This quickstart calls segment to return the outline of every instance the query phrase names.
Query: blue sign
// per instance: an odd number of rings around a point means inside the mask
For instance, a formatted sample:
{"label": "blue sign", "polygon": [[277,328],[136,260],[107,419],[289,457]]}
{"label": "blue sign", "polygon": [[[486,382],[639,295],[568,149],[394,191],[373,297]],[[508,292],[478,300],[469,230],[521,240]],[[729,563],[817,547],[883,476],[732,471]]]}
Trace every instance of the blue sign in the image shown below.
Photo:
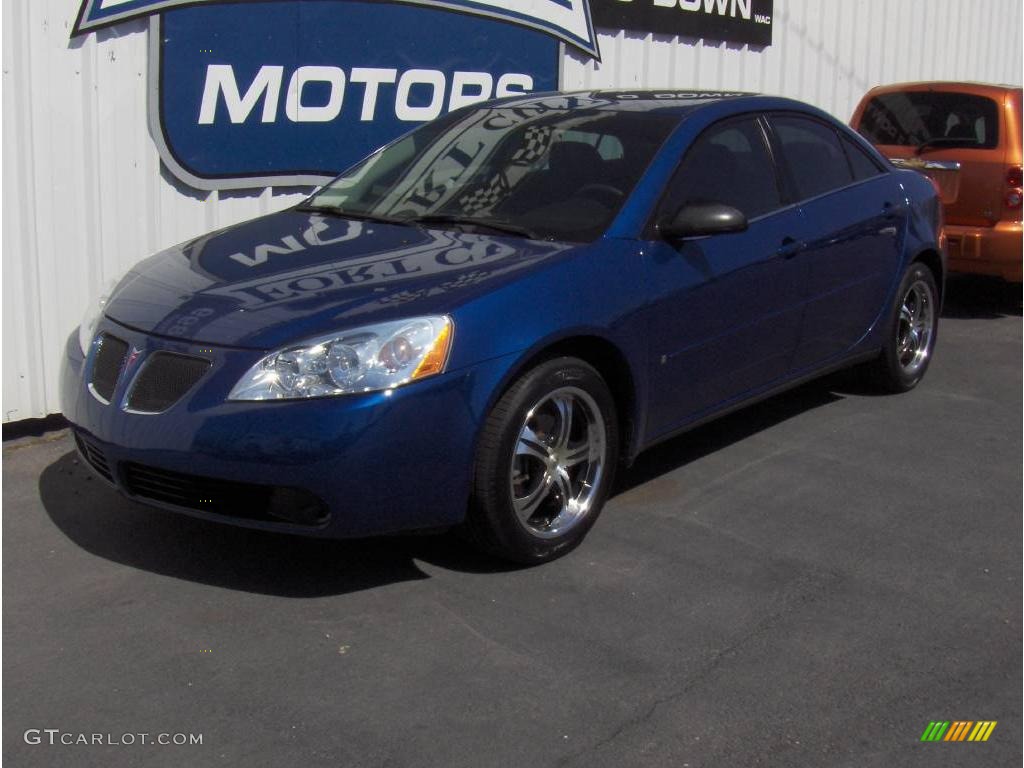
{"label": "blue sign", "polygon": [[84,0],[74,34],[141,16],[150,16],[149,126],[165,166],[180,180],[198,189],[236,189],[269,186],[308,186],[325,182],[369,153],[416,126],[465,105],[492,98],[557,89],[561,47],[565,41],[596,53],[587,0],[367,0],[275,0],[271,2],[216,2],[208,0]]}
{"label": "blue sign", "polygon": [[[599,55],[590,13],[589,0],[383,0],[392,2],[446,9],[458,12],[493,18],[537,29],[564,40],[594,57]],[[250,2],[254,0],[84,0],[72,31],[72,36],[132,19],[148,16],[176,7],[229,2]]]}

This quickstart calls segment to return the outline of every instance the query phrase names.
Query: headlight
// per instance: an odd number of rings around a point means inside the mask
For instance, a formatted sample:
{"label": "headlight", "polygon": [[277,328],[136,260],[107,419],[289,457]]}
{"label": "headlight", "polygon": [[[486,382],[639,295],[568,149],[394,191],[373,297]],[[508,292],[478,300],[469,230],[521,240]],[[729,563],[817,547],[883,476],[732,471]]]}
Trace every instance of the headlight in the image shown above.
{"label": "headlight", "polygon": [[83,355],[87,355],[99,322],[102,317],[105,308],[118,281],[110,280],[101,291],[98,297],[91,300],[78,328],[78,340]]}
{"label": "headlight", "polygon": [[229,395],[229,400],[263,400],[309,398],[390,389],[412,381],[443,372],[447,363],[453,328],[451,319],[444,316],[430,316],[379,324],[315,338],[271,353],[254,365],[234,387]]}

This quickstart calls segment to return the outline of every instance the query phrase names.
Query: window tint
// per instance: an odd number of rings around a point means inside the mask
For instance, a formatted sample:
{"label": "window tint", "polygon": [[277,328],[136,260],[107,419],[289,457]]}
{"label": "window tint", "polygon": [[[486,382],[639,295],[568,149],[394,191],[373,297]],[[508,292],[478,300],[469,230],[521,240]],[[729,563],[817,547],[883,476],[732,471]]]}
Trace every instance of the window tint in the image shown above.
{"label": "window tint", "polygon": [[735,207],[751,219],[777,209],[782,205],[774,168],[761,128],[754,118],[744,118],[713,126],[700,136],[686,153],[670,186],[662,212],[669,215],[685,204],[696,202],[719,202]]}
{"label": "window tint", "polygon": [[865,107],[857,130],[874,144],[909,146],[919,146],[925,143],[934,146],[992,148],[998,145],[998,110],[996,102],[985,97],[961,93],[925,91],[884,94],[874,98]]}
{"label": "window tint", "polygon": [[882,173],[875,160],[870,157],[864,150],[853,141],[845,136],[842,136],[842,143],[848,157],[855,181],[858,181],[872,177]]}
{"label": "window tint", "polygon": [[835,129],[811,119],[787,116],[777,116],[770,119],[781,146],[783,157],[789,170],[799,199],[807,199],[850,184],[854,178]]}

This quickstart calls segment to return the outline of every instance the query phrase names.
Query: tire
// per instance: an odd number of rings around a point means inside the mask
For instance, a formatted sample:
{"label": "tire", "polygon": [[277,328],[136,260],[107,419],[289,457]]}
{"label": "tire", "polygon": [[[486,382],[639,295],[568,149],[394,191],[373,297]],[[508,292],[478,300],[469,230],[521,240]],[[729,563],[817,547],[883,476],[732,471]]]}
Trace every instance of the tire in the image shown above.
{"label": "tire", "polygon": [[930,363],[937,336],[940,305],[936,278],[927,266],[915,261],[906,270],[900,282],[884,331],[884,345],[880,356],[869,365],[868,371],[875,386],[884,392],[901,393],[913,389],[922,379]]}
{"label": "tire", "polygon": [[477,547],[499,558],[523,564],[538,564],[565,555],[581,542],[598,517],[612,484],[618,459],[619,430],[614,399],[598,371],[577,358],[559,357],[540,364],[517,379],[496,403],[486,418],[478,443],[470,508],[462,531]]}

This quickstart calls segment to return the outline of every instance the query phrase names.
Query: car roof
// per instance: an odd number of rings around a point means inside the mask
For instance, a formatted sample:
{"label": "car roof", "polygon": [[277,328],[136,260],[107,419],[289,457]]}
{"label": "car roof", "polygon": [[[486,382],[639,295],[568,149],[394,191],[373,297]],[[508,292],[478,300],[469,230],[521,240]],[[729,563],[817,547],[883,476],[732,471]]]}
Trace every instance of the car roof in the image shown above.
{"label": "car roof", "polygon": [[699,109],[715,105],[732,112],[778,109],[795,109],[821,115],[820,110],[806,103],[790,99],[748,92],[703,90],[679,88],[667,89],[628,89],[586,90],[566,92],[552,92],[518,95],[489,102],[487,106],[512,108],[583,109],[600,111],[647,112],[682,116]]}

